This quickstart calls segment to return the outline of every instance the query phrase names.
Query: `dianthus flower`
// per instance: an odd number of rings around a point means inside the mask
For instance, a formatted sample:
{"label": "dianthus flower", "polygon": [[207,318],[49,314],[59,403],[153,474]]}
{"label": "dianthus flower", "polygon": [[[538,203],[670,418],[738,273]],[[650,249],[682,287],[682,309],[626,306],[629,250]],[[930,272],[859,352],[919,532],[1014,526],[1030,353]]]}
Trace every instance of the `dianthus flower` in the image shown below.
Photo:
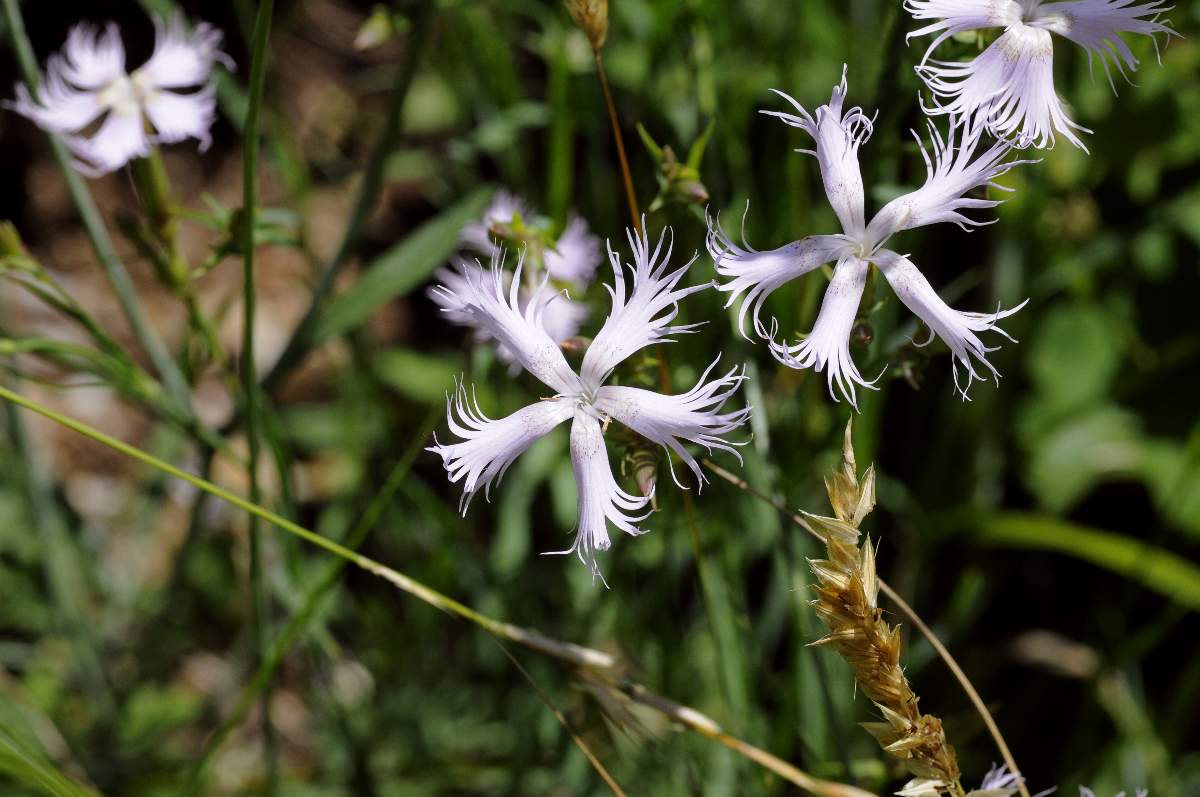
{"label": "dianthus flower", "polygon": [[[210,144],[210,130],[215,114],[215,88],[210,78],[214,62],[226,58],[218,49],[223,33],[204,22],[188,33],[180,16],[166,23],[156,22],[156,43],[150,59],[131,73],[126,72],[124,47],[118,27],[110,22],[100,34],[92,25],[78,24],[70,31],[61,53],[51,57],[35,100],[29,87],[18,83],[13,108],[49,132],[59,135],[76,159],[76,169],[89,176],[98,176],[114,171],[135,158],[148,156],[152,145],[198,139],[202,151]],[[184,94],[179,90],[196,89]]]}
{"label": "dianthus flower", "polygon": [[[464,515],[475,492],[489,489],[525,449],[570,418],[570,454],[579,495],[577,534],[572,546],[559,554],[575,553],[594,575],[600,575],[595,554],[611,547],[607,523],[633,536],[644,532],[637,524],[648,516],[649,496],[634,496],[620,487],[613,475],[604,439],[606,425],[613,419],[650,441],[675,453],[703,484],[705,478],[696,460],[683,445],[685,441],[737,454],[733,444],[723,438],[747,420],[748,408],[726,413],[719,411],[746,377],[735,369],[709,380],[715,361],[705,370],[691,391],[671,396],[640,388],[605,384],[620,363],[647,346],[671,341],[674,335],[691,332],[698,324],[674,325],[680,299],[711,286],[678,287],[694,258],[679,269],[669,270],[671,245],[664,246],[665,231],[652,251],[646,234],[629,234],[634,264],[625,267],[610,246],[608,254],[615,280],[609,287],[613,309],[584,355],[578,374],[540,323],[546,307],[560,298],[550,290],[545,276],[525,303],[518,298],[522,267],[519,263],[508,288],[497,260],[488,271],[478,265],[462,264],[460,284],[438,289],[458,300],[458,309],[510,351],[523,368],[553,390],[555,394],[496,421],[486,416],[463,384],[448,399],[448,427],[461,442],[429,448],[443,459],[450,481],[464,483],[460,507]],[[632,291],[627,286],[625,269],[632,271]]]}
{"label": "dianthus flower", "polygon": [[[878,266],[901,301],[947,344],[953,357],[955,385],[965,399],[972,380],[980,378],[972,357],[998,379],[998,371],[985,359],[990,349],[978,337],[984,330],[1005,334],[995,324],[1024,306],[986,314],[956,311],[943,302],[911,260],[883,246],[894,233],[948,221],[967,229],[984,223],[963,216],[961,210],[995,207],[999,200],[966,197],[967,193],[979,187],[1003,188],[992,181],[1021,161],[1004,161],[1011,148],[1001,141],[980,150],[981,129],[966,131],[958,141],[954,129],[946,140],[930,125],[932,154],[921,145],[928,173],[924,185],[887,203],[867,224],[865,219],[863,186],[857,151],[872,133],[872,120],[858,107],[843,109],[847,86],[845,70],[829,101],[812,115],[787,94],[776,92],[794,106],[799,115],[763,111],[813,136],[816,151],[801,150],[817,158],[828,199],[841,224],[842,234],[810,236],[777,249],[762,251],[734,243],[717,221],[710,220],[707,244],[719,274],[731,280],[716,287],[731,294],[726,306],[743,297],[738,321],[744,336],[747,310],[753,309],[754,328],[780,362],[792,368],[825,370],[830,394],[837,400],[834,387],[857,409],[856,385],[874,389],[874,381],[865,380],[850,357],[849,340],[871,264]],[[837,263],[812,332],[794,345],[776,340],[778,321],[765,325],[759,315],[768,296],[780,286],[829,262]],[[967,385],[960,384],[959,365],[967,371]]]}
{"label": "dianthus flower", "polygon": [[[937,33],[916,70],[932,92],[933,106],[925,112],[950,114],[962,121],[986,125],[996,136],[1043,148],[1054,144],[1055,131],[1080,148],[1087,150],[1075,131],[1092,132],[1070,118],[1053,85],[1053,34],[1059,35],[1086,49],[1090,63],[1098,57],[1115,92],[1110,63],[1126,78],[1140,63],[1120,34],[1124,33],[1174,35],[1174,31],[1158,19],[1160,14],[1171,9],[1161,0],[1140,3],[1133,0],[1069,0],[1065,2],[1043,2],[1039,0],[905,0],[904,6],[916,20],[936,20],[910,34],[908,38]],[[937,46],[956,33],[999,27],[1005,31],[979,55],[967,62],[942,61],[930,58]]]}

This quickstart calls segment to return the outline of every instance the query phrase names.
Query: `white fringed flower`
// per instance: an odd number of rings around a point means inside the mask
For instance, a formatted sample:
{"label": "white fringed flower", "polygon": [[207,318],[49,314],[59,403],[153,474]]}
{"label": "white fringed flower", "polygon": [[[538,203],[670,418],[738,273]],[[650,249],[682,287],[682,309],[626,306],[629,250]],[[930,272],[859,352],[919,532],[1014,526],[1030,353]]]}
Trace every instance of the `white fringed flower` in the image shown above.
{"label": "white fringed flower", "polygon": [[[568,222],[552,247],[545,249],[541,262],[548,276],[559,286],[569,291],[582,292],[589,285],[602,258],[600,240],[590,233],[586,221],[574,215]],[[492,259],[503,261],[503,248],[491,237],[493,225],[504,227],[512,226],[519,217],[525,223],[534,211],[523,199],[506,191],[499,191],[485,211],[482,218],[465,226],[460,232],[460,244]],[[590,314],[587,306],[562,293],[545,307],[540,317],[545,329],[557,344],[576,335]],[[476,339],[482,342],[489,338],[488,334],[474,325],[470,316],[458,311],[461,282],[461,258],[454,258],[454,268],[442,268],[435,274],[440,285],[452,289],[447,292],[436,286],[429,289],[428,294],[447,314],[446,318],[453,323],[474,329]],[[535,291],[538,274],[536,270],[526,269],[526,283],[520,287],[519,294],[523,307]],[[504,361],[513,365],[519,365],[507,348],[499,346],[496,354]]]}
{"label": "white fringed flower", "polygon": [[[961,123],[986,125],[996,136],[1043,148],[1053,145],[1056,131],[1077,147],[1087,150],[1076,131],[1091,132],[1071,119],[1053,85],[1053,32],[1086,49],[1090,64],[1098,57],[1115,92],[1111,66],[1127,77],[1139,64],[1121,33],[1178,35],[1158,16],[1171,8],[1162,0],[1068,0],[1064,2],[1044,2],[1040,0],[905,0],[904,6],[916,20],[934,20],[908,36],[936,35],[916,69],[931,91],[933,104],[926,112],[949,114]],[[932,59],[932,52],[946,39],[958,33],[1000,27],[1005,31],[977,57],[964,63]]]}
{"label": "white fringed flower", "polygon": [[[855,367],[848,344],[871,263],[879,267],[901,300],[945,342],[954,357],[955,383],[965,400],[970,383],[979,376],[972,358],[983,364],[994,377],[1000,376],[986,360],[987,349],[977,333],[999,330],[995,323],[1021,307],[988,315],[955,311],[942,302],[910,260],[882,246],[896,232],[948,221],[968,229],[983,223],[966,217],[961,211],[995,207],[999,200],[966,197],[972,190],[986,187],[1003,190],[994,180],[1022,161],[1004,161],[1012,147],[1003,142],[981,148],[982,128],[964,132],[952,130],[945,140],[930,124],[931,147],[921,147],[928,173],[924,185],[887,203],[868,223],[864,223],[863,192],[856,151],[869,138],[870,120],[860,108],[842,109],[847,91],[845,71],[829,102],[811,115],[792,98],[785,96],[801,115],[769,113],[813,135],[826,191],[842,225],[842,234],[813,236],[764,252],[733,242],[716,220],[710,219],[707,246],[719,273],[730,280],[717,286],[730,294],[726,307],[741,299],[738,321],[742,332],[748,307],[753,315],[755,332],[767,340],[774,356],[788,367],[825,370],[830,393],[837,399],[834,388],[857,409],[857,387],[874,388]],[[764,322],[760,314],[768,295],[783,284],[830,262],[837,263],[812,332],[794,345],[776,340],[778,321]],[[958,366],[965,366],[968,376],[965,387],[959,380]]]}
{"label": "white fringed flower", "polygon": [[[460,283],[439,287],[444,301],[454,300],[453,312],[467,314],[475,325],[510,350],[522,366],[556,394],[497,421],[487,418],[461,384],[447,401],[450,429],[462,442],[430,447],[442,458],[451,481],[464,483],[463,512],[475,491],[488,489],[529,445],[568,418],[572,418],[570,452],[579,492],[579,521],[575,541],[569,549],[554,553],[575,553],[594,575],[600,576],[595,553],[610,548],[608,523],[631,535],[642,533],[638,523],[648,517],[650,496],[635,496],[621,489],[613,476],[602,431],[612,419],[672,451],[692,470],[701,485],[705,479],[695,458],[682,446],[686,442],[737,453],[725,436],[746,421],[750,410],[720,411],[746,377],[735,369],[711,379],[715,361],[687,394],[667,396],[644,389],[604,384],[618,364],[641,349],[693,330],[695,325],[674,325],[680,299],[710,286],[680,287],[679,283],[694,260],[673,271],[669,270],[671,246],[664,248],[665,232],[652,251],[646,235],[629,234],[634,263],[627,267],[610,248],[609,257],[613,269],[612,312],[586,352],[579,374],[575,373],[544,327],[543,313],[555,302],[545,277],[523,306],[520,299],[521,265],[507,288],[497,259],[488,270],[463,262]],[[632,271],[632,285],[627,285],[625,269]]]}
{"label": "white fringed flower", "polygon": [[75,157],[77,169],[88,176],[99,176],[120,168],[134,158],[147,156],[152,145],[198,139],[202,152],[210,143],[210,128],[215,115],[215,89],[209,77],[215,60],[228,60],[218,49],[223,33],[203,22],[187,33],[181,16],[166,23],[156,22],[156,45],[150,60],[131,73],[126,73],[124,48],[118,27],[110,22],[101,33],[87,23],[75,26],[70,32],[61,53],[51,57],[36,100],[27,86],[18,83],[13,108],[49,132],[59,135]]}
{"label": "white fringed flower", "polygon": [[968,793],[968,797],[1011,797],[1018,792],[1022,779],[1019,775],[1009,771],[1006,765],[991,768],[983,779],[978,789],[975,789]]}

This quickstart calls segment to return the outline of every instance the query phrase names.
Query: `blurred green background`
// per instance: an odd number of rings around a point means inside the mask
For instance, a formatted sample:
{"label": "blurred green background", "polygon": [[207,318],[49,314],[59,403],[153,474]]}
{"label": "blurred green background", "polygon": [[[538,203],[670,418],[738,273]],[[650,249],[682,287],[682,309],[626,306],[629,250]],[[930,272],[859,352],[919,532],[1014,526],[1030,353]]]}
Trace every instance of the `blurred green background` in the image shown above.
{"label": "blurred green background", "polygon": [[[1079,49],[1056,42],[1058,89],[1087,128],[1090,156],[1063,144],[1003,180],[1017,189],[992,225],[968,234],[946,224],[895,238],[953,306],[978,312],[1031,300],[1005,327],[1017,340],[991,355],[1005,379],[973,386],[969,403],[954,394],[945,347],[913,348],[924,333],[881,281],[856,360],[865,376],[888,369],[854,421],[860,462],[878,463],[879,509],[868,522],[883,573],[952,648],[994,713],[1033,789],[1090,784],[1101,796],[1145,785],[1155,797],[1200,794],[1200,315],[1200,3],[1184,0],[1168,15],[1180,33],[1156,60],[1148,38],[1129,41],[1144,63],[1116,97]],[[575,209],[616,245],[629,221],[588,41],[557,2],[452,2],[396,6],[394,35],[365,52],[353,46],[374,5],[343,0],[280,2],[272,35],[263,198],[293,235],[261,255],[259,345],[267,367],[305,307],[314,271],[336,248],[372,145],[387,121],[389,85],[408,58],[418,58],[398,146],[386,154],[383,195],[323,322],[330,340],[271,395],[268,502],[332,538],[346,534],[399,456],[444,426],[443,393],[465,372],[493,418],[538,398],[540,388],[442,320],[424,288],[496,188],[515,191],[559,224]],[[575,490],[562,429],[530,450],[464,520],[436,456],[422,452],[363,550],[491,616],[625,656],[633,678],[814,774],[888,792],[905,778],[856,724],[874,718],[840,658],[805,646],[821,632],[806,602],[814,543],[772,509],[718,480],[696,495],[698,546],[691,540],[678,491],[663,478],[650,535],[615,538],[601,587],[576,561],[536,555],[565,547],[575,521]],[[23,442],[9,414],[0,458],[0,774],[25,750],[112,795],[171,795],[252,674],[245,518],[71,435],[32,423]],[[879,113],[874,137],[861,150],[869,213],[925,176],[910,129],[923,127],[913,66],[925,47],[899,3],[882,0],[614,1],[604,57],[643,207],[658,193],[658,172],[634,125],[682,155],[715,119],[699,177],[731,228],[749,201],[746,235],[760,249],[837,229],[804,135],[756,112],[783,107],[768,89],[786,90],[810,109],[826,101],[846,62],[852,103]],[[284,795],[588,795],[608,792],[542,700],[485,632],[402,596],[370,576],[347,570],[312,628],[286,658],[273,699]],[[738,334],[716,291],[687,300],[683,318],[709,324],[668,349],[673,387],[686,389],[716,352],[749,368],[753,434],[740,474],[789,506],[827,513],[821,476],[834,466],[849,407],[830,401],[822,376],[787,370]],[[790,787],[712,742],[648,717],[641,729],[621,728],[558,662],[514,651],[630,794],[788,794]],[[15,113],[0,114],[0,208],[33,252],[103,316],[110,304],[40,133]],[[187,206],[240,203],[240,120],[252,2],[184,2],[189,15],[221,26],[238,71],[222,82],[222,114],[210,152],[172,147],[166,166]],[[201,465],[187,439],[109,391],[16,365],[32,394],[193,470]],[[905,627],[907,671],[927,711],[941,715],[971,785],[1000,757],[959,687],[928,646]],[[120,21],[133,59],[149,52],[148,2],[22,4],[40,62],[57,49],[76,19]],[[297,607],[328,558],[269,529],[264,537],[274,632]],[[264,794],[260,725],[251,717],[220,751],[205,794]],[[235,257],[198,283],[230,349],[236,352],[240,271]],[[778,290],[767,305],[785,330],[809,330],[825,283],[818,272]],[[64,334],[11,285],[0,282],[5,337]],[[648,218],[651,230],[673,225],[679,257],[704,246],[701,206],[671,202]],[[229,417],[233,388],[220,373],[196,373],[196,403],[216,427]],[[181,336],[179,311],[125,247],[156,324]],[[107,221],[137,206],[126,174],[90,181]],[[219,236],[196,225],[186,241],[197,262]],[[244,492],[237,469],[217,459],[214,478]],[[712,279],[712,261],[702,253],[688,280]],[[587,295],[600,319],[608,299],[597,283]],[[18,77],[8,53],[0,62],[0,86]],[[955,40],[942,53],[971,54],[979,44]],[[2,794],[34,793],[14,779]]]}

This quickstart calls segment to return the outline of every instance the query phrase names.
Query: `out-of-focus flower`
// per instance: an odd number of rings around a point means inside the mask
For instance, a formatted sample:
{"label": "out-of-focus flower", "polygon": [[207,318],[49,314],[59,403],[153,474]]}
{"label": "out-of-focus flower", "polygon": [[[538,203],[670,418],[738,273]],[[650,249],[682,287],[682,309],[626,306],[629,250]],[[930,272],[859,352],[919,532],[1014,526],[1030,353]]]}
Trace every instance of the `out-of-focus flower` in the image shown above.
{"label": "out-of-focus flower", "polygon": [[[1090,62],[1099,59],[1113,88],[1112,65],[1126,78],[1139,64],[1121,33],[1178,35],[1164,22],[1159,21],[1160,14],[1171,9],[1161,0],[1140,3],[1133,0],[1068,0],[1064,2],[1043,2],[1039,0],[905,0],[904,6],[916,20],[935,20],[910,34],[908,38],[937,33],[916,70],[933,94],[933,105],[925,112],[949,114],[964,123],[986,125],[996,136],[1043,148],[1053,145],[1056,131],[1079,148],[1087,149],[1075,131],[1092,132],[1070,118],[1053,85],[1053,34],[1057,34],[1086,49]],[[1005,31],[977,57],[967,62],[941,61],[930,57],[939,44],[958,33],[1000,27]]]}
{"label": "out-of-focus flower", "polygon": [[198,140],[202,151],[210,144],[210,128],[215,115],[215,88],[210,77],[214,61],[229,62],[218,49],[223,33],[203,22],[189,33],[181,16],[164,23],[156,21],[156,46],[149,60],[131,73],[126,72],[124,48],[118,27],[110,22],[101,33],[86,23],[72,28],[61,52],[50,58],[36,100],[28,86],[17,84],[15,110],[61,138],[76,158],[76,169],[89,176],[98,176],[118,169],[134,158],[146,156],[154,144],[179,142],[189,138]]}
{"label": "out-of-focus flower", "polygon": [[[652,250],[646,234],[629,233],[634,264],[625,267],[616,253],[608,249],[615,280],[609,287],[613,309],[585,354],[578,374],[570,368],[559,346],[546,332],[542,315],[557,300],[545,276],[525,303],[520,300],[521,263],[508,286],[498,260],[493,260],[490,270],[464,263],[459,286],[440,286],[440,293],[453,294],[457,312],[469,314],[474,324],[510,351],[523,368],[553,390],[555,394],[501,419],[488,418],[462,384],[448,400],[449,429],[461,442],[430,447],[442,458],[451,482],[463,482],[461,509],[465,513],[472,496],[482,488],[486,494],[513,461],[534,442],[571,418],[570,453],[579,492],[579,521],[575,543],[562,553],[575,553],[594,575],[600,575],[595,553],[609,549],[608,523],[633,536],[644,532],[637,524],[648,516],[649,496],[636,496],[621,489],[612,473],[603,430],[612,419],[679,456],[703,485],[704,477],[696,460],[682,445],[686,441],[736,454],[735,445],[724,438],[748,419],[748,408],[726,413],[719,411],[746,377],[736,369],[710,379],[716,360],[704,372],[693,388],[682,395],[669,396],[639,388],[604,384],[623,360],[648,346],[671,341],[674,335],[693,331],[696,325],[674,325],[680,299],[710,286],[678,287],[693,260],[681,267],[669,271],[670,243],[664,248],[665,231]],[[632,291],[627,284],[625,268],[632,270]]]}
{"label": "out-of-focus flower", "polygon": [[968,793],[968,797],[1011,797],[1019,791],[1019,784],[1023,781],[1020,776],[1008,770],[1007,766],[1001,765],[988,771],[978,788]]}
{"label": "out-of-focus flower", "polygon": [[[489,258],[503,260],[504,243],[522,249],[525,257],[525,283],[519,287],[519,297],[523,310],[541,280],[543,268],[556,287],[579,293],[585,290],[592,280],[602,259],[600,240],[590,233],[586,221],[576,215],[571,218],[557,238],[551,237],[546,229],[531,226],[533,210],[522,198],[505,191],[499,191],[480,220],[465,226],[459,234],[463,246]],[[440,269],[436,275],[440,284],[449,290],[445,291],[435,286],[427,292],[431,299],[441,306],[453,323],[473,328],[478,341],[489,340],[488,332],[478,327],[471,315],[458,311],[463,293],[462,258],[455,258],[454,267]],[[542,310],[540,321],[553,341],[561,343],[575,336],[589,315],[588,306],[561,295]],[[501,359],[515,366],[520,365],[507,347],[499,346],[497,352]]]}
{"label": "out-of-focus flower", "polygon": [[[1096,797],[1095,793],[1089,788],[1081,785],[1079,788],[1080,797]],[[1135,793],[1137,797],[1148,797],[1149,791],[1146,789],[1137,789]],[[1125,797],[1126,792],[1122,791],[1117,793],[1114,797]]]}
{"label": "out-of-focus flower", "polygon": [[[908,257],[882,247],[896,232],[948,221],[965,228],[982,224],[963,215],[962,210],[995,207],[999,200],[968,198],[966,193],[981,187],[1001,188],[992,181],[1022,161],[1005,161],[1011,146],[1002,142],[981,148],[981,128],[944,138],[930,125],[932,153],[921,143],[928,174],[922,187],[890,201],[866,224],[863,184],[856,152],[869,139],[873,121],[859,108],[843,109],[847,88],[845,70],[828,104],[819,107],[814,116],[788,95],[776,92],[791,103],[799,113],[765,112],[812,135],[816,151],[803,150],[817,158],[828,199],[842,225],[842,234],[810,236],[774,250],[761,251],[733,242],[717,220],[710,219],[707,245],[719,273],[731,280],[717,287],[731,294],[726,306],[743,297],[738,324],[745,336],[745,316],[752,309],[754,329],[767,341],[774,356],[787,367],[825,370],[830,393],[836,398],[834,387],[857,409],[856,386],[874,388],[859,372],[850,355],[849,343],[871,263],[880,269],[901,301],[943,340],[952,353],[955,385],[965,400],[971,381],[981,378],[975,364],[981,364],[998,380],[999,374],[985,357],[989,350],[977,333],[1000,330],[995,323],[1023,307],[986,314],[956,311],[944,303]],[[760,314],[768,295],[780,286],[829,262],[837,263],[812,332],[795,344],[777,341],[778,321],[763,324]],[[959,366],[967,371],[966,385],[960,384]]]}

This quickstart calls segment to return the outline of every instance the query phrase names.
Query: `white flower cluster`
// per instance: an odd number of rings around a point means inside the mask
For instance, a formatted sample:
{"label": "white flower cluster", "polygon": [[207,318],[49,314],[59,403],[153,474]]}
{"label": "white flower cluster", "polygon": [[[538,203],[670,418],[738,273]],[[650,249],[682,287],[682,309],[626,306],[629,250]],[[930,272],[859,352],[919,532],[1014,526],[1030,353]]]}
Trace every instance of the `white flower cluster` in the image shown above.
{"label": "white flower cluster", "polygon": [[[905,0],[904,6],[916,20],[934,20],[909,36],[937,34],[916,69],[934,96],[927,115],[951,117],[946,134],[929,121],[927,144],[916,136],[927,170],[923,185],[884,204],[868,219],[858,150],[872,137],[874,117],[849,104],[845,69],[828,102],[811,112],[787,94],[776,92],[793,107],[790,112],[764,111],[811,136],[813,147],[800,151],[816,157],[827,199],[840,224],[841,232],[807,237],[765,252],[732,240],[716,218],[709,217],[706,245],[722,282],[711,286],[729,294],[726,307],[739,300],[738,326],[745,337],[747,315],[777,361],[791,368],[824,371],[831,395],[858,407],[858,389],[875,387],[860,372],[850,355],[850,340],[872,265],[880,271],[896,295],[950,349],[955,386],[965,400],[973,380],[1000,375],[988,359],[984,333],[1008,337],[997,324],[1025,305],[985,313],[956,310],[942,300],[909,256],[887,246],[897,233],[943,222],[969,228],[988,223],[966,214],[1001,204],[985,192],[1010,190],[995,181],[1016,166],[1033,162],[1011,157],[1015,149],[1053,145],[1055,131],[1083,147],[1053,85],[1051,33],[1066,37],[1124,74],[1138,65],[1121,33],[1174,34],[1158,17],[1164,3],[1127,0]],[[607,525],[638,535],[650,497],[625,493],[613,476],[602,433],[613,419],[683,460],[702,484],[704,475],[683,442],[735,451],[727,436],[746,421],[750,410],[722,411],[745,377],[735,369],[710,380],[715,361],[691,390],[679,397],[604,384],[619,363],[641,349],[697,326],[672,324],[681,298],[710,286],[678,287],[689,264],[670,272],[660,239],[652,253],[646,233],[631,234],[633,285],[628,293],[621,263],[613,252],[612,312],[584,356],[580,373],[571,370],[558,344],[578,333],[588,309],[565,294],[585,289],[598,262],[598,246],[581,219],[571,221],[541,269],[506,271],[494,233],[526,216],[530,209],[514,196],[502,193],[480,221],[462,231],[462,244],[491,259],[490,270],[459,257],[430,294],[452,321],[474,329],[478,339],[492,339],[502,357],[532,374],[554,391],[554,395],[497,421],[486,417],[464,384],[449,398],[450,429],[461,442],[434,445],[453,482],[463,481],[463,512],[476,490],[489,488],[530,444],[570,417],[571,457],[579,492],[577,538],[571,549],[598,576],[595,553],[610,547]],[[762,317],[767,297],[784,284],[828,263],[835,264],[812,332],[795,342],[780,339],[778,321]],[[997,26],[1005,30],[979,57],[964,63],[933,60],[933,51],[954,34]],[[1015,776],[996,769],[983,790],[1000,796],[1014,791]],[[937,787],[915,782],[914,790]]]}
{"label": "white flower cluster", "polygon": [[50,58],[40,87],[16,85],[16,101],[11,107],[63,141],[74,156],[77,170],[93,178],[117,170],[134,159],[147,156],[155,144],[197,139],[202,151],[210,143],[210,129],[215,116],[215,87],[212,77],[213,64],[219,61],[232,66],[219,48],[223,33],[203,22],[189,32],[178,15],[167,22],[156,21],[156,43],[150,59],[132,72],[127,71],[124,46],[117,25],[110,23],[101,32],[89,24],[78,24],[70,31],[61,53]]}

